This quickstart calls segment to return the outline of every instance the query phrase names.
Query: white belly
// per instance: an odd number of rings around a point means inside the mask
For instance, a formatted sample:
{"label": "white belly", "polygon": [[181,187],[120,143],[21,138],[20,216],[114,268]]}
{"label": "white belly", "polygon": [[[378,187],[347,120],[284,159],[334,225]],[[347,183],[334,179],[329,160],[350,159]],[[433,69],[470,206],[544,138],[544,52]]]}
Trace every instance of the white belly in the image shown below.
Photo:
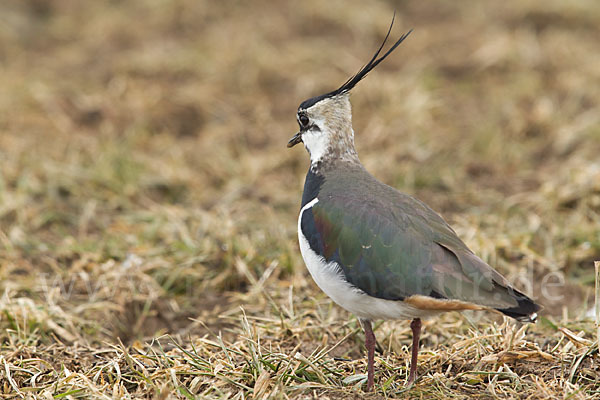
{"label": "white belly", "polygon": [[298,234],[301,253],[305,263],[313,279],[319,287],[325,293],[337,304],[361,318],[372,320],[377,319],[406,319],[421,318],[437,314],[437,312],[418,309],[401,301],[386,300],[370,296],[363,291],[353,286],[345,280],[341,267],[335,262],[326,262],[325,258],[319,255],[311,249],[309,244],[301,229],[301,221],[303,212],[312,207],[319,201],[315,198],[301,209],[298,221]]}

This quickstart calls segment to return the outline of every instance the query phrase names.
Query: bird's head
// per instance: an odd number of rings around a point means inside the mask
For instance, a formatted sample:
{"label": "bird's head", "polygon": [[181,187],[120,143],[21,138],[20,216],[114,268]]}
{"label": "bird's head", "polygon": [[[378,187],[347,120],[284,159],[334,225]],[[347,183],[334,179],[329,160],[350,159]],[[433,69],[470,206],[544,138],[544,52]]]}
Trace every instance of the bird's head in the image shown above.
{"label": "bird's head", "polygon": [[352,117],[349,96],[351,89],[392,52],[396,49],[403,40],[409,35],[411,31],[401,36],[385,54],[378,58],[390,34],[394,20],[392,18],[392,23],[381,45],[369,62],[339,88],[331,92],[311,98],[301,103],[296,115],[300,130],[289,141],[287,146],[292,147],[302,141],[310,155],[312,168],[329,159],[339,159],[358,160],[354,146],[354,133],[352,127]]}

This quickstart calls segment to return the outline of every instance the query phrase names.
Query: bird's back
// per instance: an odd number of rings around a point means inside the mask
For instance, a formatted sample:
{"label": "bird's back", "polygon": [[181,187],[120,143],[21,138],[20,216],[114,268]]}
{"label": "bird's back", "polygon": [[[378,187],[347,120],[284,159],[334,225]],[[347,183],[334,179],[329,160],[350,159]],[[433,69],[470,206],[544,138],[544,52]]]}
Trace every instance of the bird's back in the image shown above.
{"label": "bird's back", "polygon": [[380,299],[413,302],[418,307],[460,309],[456,304],[451,305],[450,301],[457,301],[467,309],[472,305],[496,309],[517,319],[530,320],[539,307],[526,296],[512,288],[508,281],[470,251],[443,218],[422,202],[378,181],[358,163],[338,163],[315,174],[310,171],[305,188],[305,202],[316,196],[319,200],[303,217],[300,228],[306,232],[311,248],[328,262],[335,261],[342,270],[344,278],[352,285],[369,295]]}

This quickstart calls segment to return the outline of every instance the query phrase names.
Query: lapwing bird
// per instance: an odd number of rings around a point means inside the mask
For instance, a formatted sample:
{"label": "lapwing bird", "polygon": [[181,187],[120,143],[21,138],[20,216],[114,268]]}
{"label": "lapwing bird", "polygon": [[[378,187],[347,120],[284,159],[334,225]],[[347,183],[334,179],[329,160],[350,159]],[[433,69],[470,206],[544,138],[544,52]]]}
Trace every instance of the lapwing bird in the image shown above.
{"label": "lapwing bird", "polygon": [[445,311],[484,310],[497,311],[523,322],[535,322],[540,307],[528,297],[512,287],[506,279],[472,252],[443,218],[424,203],[377,180],[361,165],[355,148],[349,95],[354,86],[401,44],[411,31],[399,38],[389,50],[379,57],[392,29],[393,21],[382,44],[368,63],[336,90],[304,101],[299,106],[296,117],[301,130],[288,141],[288,148],[302,142],[310,155],[310,166],[306,178],[298,223],[299,245],[304,262],[317,285],[336,303],[357,316],[365,332],[368,365],[367,390],[372,390],[374,383],[374,351],[376,342],[372,327],[372,320],[404,319],[412,321],[410,325],[413,333],[412,352],[408,385],[416,381],[417,359],[422,319]]}

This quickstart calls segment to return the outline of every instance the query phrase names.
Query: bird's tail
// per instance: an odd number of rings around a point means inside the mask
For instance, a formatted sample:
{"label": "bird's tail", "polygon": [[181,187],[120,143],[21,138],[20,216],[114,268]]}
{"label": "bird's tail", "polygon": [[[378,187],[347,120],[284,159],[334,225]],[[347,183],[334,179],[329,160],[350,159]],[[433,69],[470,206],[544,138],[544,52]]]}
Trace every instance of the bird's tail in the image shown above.
{"label": "bird's tail", "polygon": [[531,299],[527,296],[520,292],[516,290],[512,289],[513,292],[518,303],[518,305],[514,307],[501,309],[498,308],[497,310],[510,317],[522,322],[536,322],[537,317],[538,317],[537,313],[541,308],[541,306],[537,304]]}

